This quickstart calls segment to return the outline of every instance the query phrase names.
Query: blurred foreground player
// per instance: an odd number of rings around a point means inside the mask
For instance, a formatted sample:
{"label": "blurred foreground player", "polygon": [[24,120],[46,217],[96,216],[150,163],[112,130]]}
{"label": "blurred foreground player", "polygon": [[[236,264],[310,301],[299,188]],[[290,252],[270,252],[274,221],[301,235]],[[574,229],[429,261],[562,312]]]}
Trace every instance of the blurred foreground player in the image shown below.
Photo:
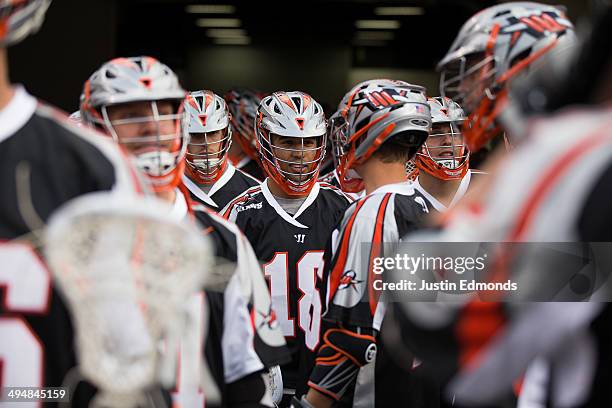
{"label": "blurred foreground player", "polygon": [[[102,130],[123,146],[153,186],[158,197],[174,204],[169,216],[178,219],[188,218],[195,219],[214,243],[216,256],[220,259],[217,269],[229,268],[230,273],[220,290],[206,290],[205,295],[190,300],[190,312],[194,320],[200,322],[201,331],[183,340],[181,347],[181,361],[177,384],[173,394],[174,402],[181,406],[203,407],[207,397],[199,387],[203,355],[211,368],[214,379],[221,392],[221,406],[243,406],[254,407],[271,406],[272,402],[265,385],[264,368],[284,361],[282,334],[274,325],[269,298],[257,261],[248,242],[235,226],[202,206],[191,202],[189,195],[180,185],[189,141],[188,124],[183,110],[186,93],[180,86],[177,77],[169,68],[151,57],[117,58],[103,65],[85,84],[81,102],[81,113],[85,122]],[[210,325],[204,328],[204,301],[210,312]]]}
{"label": "blurred foreground player", "polygon": [[532,2],[510,2],[483,10],[475,15],[464,24],[447,53],[438,64],[438,69],[441,73],[440,84],[441,95],[451,98],[461,106],[468,115],[467,124],[464,128],[465,142],[472,153],[476,152],[495,137],[503,135],[503,130],[500,126],[499,117],[507,105],[508,99],[508,84],[515,78],[524,74],[541,62],[542,56],[549,52],[559,52],[575,43],[575,37],[572,24],[561,10],[556,7]]}
{"label": "blurred foreground player", "polygon": [[[69,123],[66,115],[38,101],[21,86],[12,85],[9,81],[7,47],[18,43],[39,29],[51,0],[9,0],[0,2],[0,158],[2,199],[0,205],[0,261],[3,265],[0,272],[0,387],[60,387],[69,371],[76,365],[74,350],[73,329],[69,311],[60,297],[35,243],[30,240],[40,235],[30,233],[43,228],[51,215],[57,208],[71,199],[90,192],[108,190],[133,194],[140,189],[134,173],[115,146],[88,130],[78,128]],[[22,407],[38,406],[39,403],[23,402],[15,404]],[[73,402],[77,407],[80,403],[73,395]]]}
{"label": "blurred foreground player", "polygon": [[[437,374],[448,381],[447,396],[460,406],[500,405],[519,379],[524,378],[518,406],[583,407],[606,406],[609,402],[608,388],[612,358],[609,346],[611,319],[610,307],[596,301],[610,301],[610,289],[601,285],[601,274],[609,271],[609,248],[603,247],[604,253],[593,248],[597,269],[582,269],[578,275],[587,284],[581,288],[565,281],[559,292],[565,296],[552,298],[553,302],[527,303],[520,293],[513,297],[520,303],[480,302],[476,299],[452,308],[430,308],[406,300],[394,310],[402,331],[403,343],[415,352],[437,356]],[[441,241],[577,243],[610,241],[611,224],[609,202],[612,168],[611,99],[610,53],[611,45],[609,32],[612,16],[609,8],[590,41],[583,43],[577,57],[563,76],[546,90],[531,82],[527,88],[541,90],[540,117],[530,121],[527,134],[510,134],[522,140],[511,153],[499,161],[498,172],[492,175],[489,188],[479,201],[452,209],[448,224],[436,238]],[[550,6],[524,3],[509,3],[487,9],[475,16],[482,30],[489,30],[500,21],[490,17],[497,15],[510,26],[517,18],[551,17]],[[554,279],[561,271],[557,256],[540,259],[539,270],[547,272],[539,278],[532,270],[518,267],[509,270],[511,278],[530,277],[530,289],[558,284]],[[517,77],[508,89],[511,103],[517,104],[514,86],[523,79]],[[517,260],[516,254],[505,253],[504,264],[511,265]],[[519,265],[532,265],[532,256],[523,256]],[[518,35],[533,39],[534,31],[525,29]],[[512,124],[505,122],[503,113],[501,119],[505,130],[512,129]],[[577,82],[584,84],[579,92],[571,92]],[[468,327],[473,329],[468,337],[460,334]],[[550,71],[542,71],[540,78],[550,76]],[[544,35],[555,37],[559,34],[552,31]],[[421,317],[426,314],[430,317],[426,322]],[[557,109],[574,104],[571,109]]]}

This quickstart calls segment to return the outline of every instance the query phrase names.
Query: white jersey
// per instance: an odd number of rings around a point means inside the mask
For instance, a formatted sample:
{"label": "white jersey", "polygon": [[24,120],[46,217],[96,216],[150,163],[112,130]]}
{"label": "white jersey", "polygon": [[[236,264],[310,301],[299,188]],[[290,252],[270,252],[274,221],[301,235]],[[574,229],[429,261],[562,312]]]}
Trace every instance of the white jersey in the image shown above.
{"label": "white jersey", "polygon": [[427,202],[428,208],[432,208],[440,213],[444,213],[450,208],[454,207],[466,194],[471,184],[473,174],[483,174],[482,172],[469,169],[462,179],[448,207],[442,203],[425,189],[421,184],[418,176],[413,182],[414,189],[423,196]]}
{"label": "white jersey", "polygon": [[[588,204],[610,199],[606,196],[592,197],[602,187],[601,178],[608,180],[612,171],[612,109],[598,111],[571,111],[543,120],[532,122],[530,137],[505,157],[499,171],[490,180],[490,188],[484,201],[478,206],[462,206],[449,213],[447,228],[436,237],[439,242],[557,242],[610,241],[608,232],[602,231],[598,224],[609,226],[608,211],[602,206],[597,218],[584,209]],[[525,378],[529,381],[539,381],[540,385],[524,384],[529,393],[522,401],[533,403],[533,396],[544,395],[553,401],[553,406],[577,406],[583,404],[596,369],[594,342],[587,333],[588,325],[599,312],[602,305],[592,302],[576,303],[529,303],[524,310],[511,303],[506,305],[510,311],[502,320],[511,319],[504,336],[488,348],[479,349],[480,363],[457,375],[448,388],[460,405],[495,404],[495,397],[502,395],[537,357],[546,355],[554,361],[554,374],[549,378],[541,367],[547,361],[539,359]],[[404,302],[402,306],[407,319],[418,323],[417,303]],[[541,392],[537,388],[556,391],[554,396]],[[601,288],[591,298],[596,299],[602,292]]]}

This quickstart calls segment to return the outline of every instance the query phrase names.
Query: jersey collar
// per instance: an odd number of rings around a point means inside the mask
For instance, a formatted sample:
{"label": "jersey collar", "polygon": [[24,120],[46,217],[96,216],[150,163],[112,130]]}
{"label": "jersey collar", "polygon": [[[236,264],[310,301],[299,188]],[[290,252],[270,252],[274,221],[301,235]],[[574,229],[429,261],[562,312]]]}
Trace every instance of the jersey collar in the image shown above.
{"label": "jersey collar", "polygon": [[428,192],[420,185],[418,176],[413,183],[415,189],[425,196],[435,209],[440,212],[445,212],[449,208],[453,207],[456,203],[464,197],[468,189],[471,178],[471,170],[468,170],[462,179],[458,188],[448,208],[443,204],[436,198]]}
{"label": "jersey collar", "polygon": [[415,190],[413,184],[409,181],[384,185],[378,188],[368,195],[383,193],[393,193],[410,196],[413,195]]}
{"label": "jersey collar", "polygon": [[210,190],[208,194],[199,188],[200,187],[185,175],[184,174],[182,178],[185,185],[189,191],[193,194],[199,199],[209,205],[213,207],[218,208],[218,206],[214,200],[210,197],[213,195],[228,183],[228,182],[233,176],[236,170],[234,166],[228,161],[226,169],[222,175],[213,185]]}
{"label": "jersey collar", "polygon": [[25,125],[35,112],[37,107],[37,100],[26,92],[22,86],[16,86],[14,89],[14,95],[5,108],[0,111],[0,143],[14,134]]}
{"label": "jersey collar", "polygon": [[296,220],[316,199],[319,193],[320,187],[318,182],[315,183],[307,198],[302,204],[296,213],[292,216],[283,209],[274,197],[268,186],[268,177],[261,185],[262,193],[266,200],[284,220],[297,227],[308,229],[308,227]]}

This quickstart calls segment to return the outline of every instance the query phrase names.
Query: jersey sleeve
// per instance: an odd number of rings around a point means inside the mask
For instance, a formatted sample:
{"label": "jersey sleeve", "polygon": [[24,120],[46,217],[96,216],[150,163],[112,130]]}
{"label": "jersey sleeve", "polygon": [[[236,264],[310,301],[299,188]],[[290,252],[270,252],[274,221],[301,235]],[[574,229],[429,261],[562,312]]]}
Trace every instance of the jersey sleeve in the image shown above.
{"label": "jersey sleeve", "polygon": [[223,356],[224,378],[226,383],[231,383],[252,373],[262,370],[264,366],[255,349],[255,330],[251,320],[250,307],[247,299],[242,294],[240,276],[234,275],[225,290],[223,297],[224,301],[223,316],[222,352]]}

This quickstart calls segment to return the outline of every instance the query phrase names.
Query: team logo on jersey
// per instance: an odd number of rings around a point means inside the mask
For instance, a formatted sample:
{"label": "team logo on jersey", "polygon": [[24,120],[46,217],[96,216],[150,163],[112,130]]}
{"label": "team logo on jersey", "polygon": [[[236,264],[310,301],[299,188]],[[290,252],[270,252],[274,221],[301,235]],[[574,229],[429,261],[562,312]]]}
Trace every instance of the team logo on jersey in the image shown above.
{"label": "team logo on jersey", "polygon": [[258,328],[263,328],[261,327],[267,326],[267,328],[272,330],[277,328],[278,326],[278,322],[277,322],[275,313],[271,306],[267,314],[260,312],[258,312],[262,318],[262,320]]}
{"label": "team logo on jersey", "polygon": [[356,277],[356,272],[353,270],[349,270],[344,272],[340,280],[340,285],[339,283],[338,290],[340,290],[350,288],[354,289],[357,293],[358,291],[356,285],[363,282],[363,280],[357,280]]}
{"label": "team logo on jersey", "polygon": [[253,203],[245,205],[239,205],[236,207],[236,211],[237,213],[248,210],[253,209],[257,209],[255,210],[262,209],[263,205],[262,201],[257,203]]}

